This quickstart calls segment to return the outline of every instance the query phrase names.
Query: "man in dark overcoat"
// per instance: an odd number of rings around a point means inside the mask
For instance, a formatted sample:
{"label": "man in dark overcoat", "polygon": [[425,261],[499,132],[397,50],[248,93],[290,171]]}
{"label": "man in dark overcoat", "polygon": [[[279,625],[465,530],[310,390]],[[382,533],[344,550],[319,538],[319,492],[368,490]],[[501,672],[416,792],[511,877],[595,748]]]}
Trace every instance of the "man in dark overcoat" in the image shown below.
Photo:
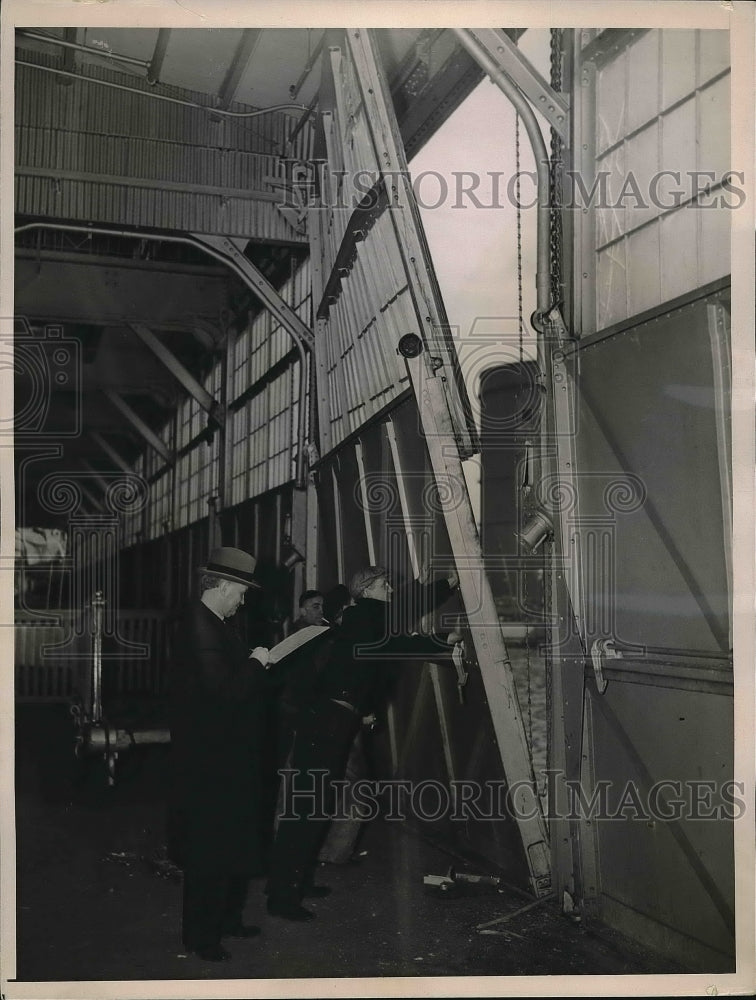
{"label": "man in dark overcoat", "polygon": [[231,956],[220,944],[223,936],[253,937],[260,928],[244,925],[242,918],[250,877],[261,871],[261,713],[263,709],[268,651],[261,646],[250,652],[227,621],[243,603],[247,588],[260,586],[254,581],[255,558],[237,548],[215,548],[200,575],[200,598],[190,606],[181,624],[170,678],[170,720],[172,751],[172,780],[169,810],[169,845],[172,858],[184,870],[182,927],[183,947],[208,961],[221,961]]}
{"label": "man in dark overcoat", "polygon": [[394,607],[391,602],[393,591],[386,568],[372,565],[355,573],[349,588],[355,604],[345,609],[328,658],[318,677],[316,698],[299,713],[290,769],[302,784],[288,788],[286,813],[281,816],[273,848],[267,890],[267,912],[292,921],[312,920],[314,913],[301,905],[301,899],[324,894],[325,887],[312,887],[313,866],[327,830],[333,801],[332,781],[343,777],[350,749],[365,717],[377,707],[397,673],[398,661],[420,663],[430,660],[452,666],[453,649],[461,637],[455,633],[428,635],[409,634],[410,625],[447,600],[459,582],[455,571],[447,578],[423,585],[415,581],[402,590]]}

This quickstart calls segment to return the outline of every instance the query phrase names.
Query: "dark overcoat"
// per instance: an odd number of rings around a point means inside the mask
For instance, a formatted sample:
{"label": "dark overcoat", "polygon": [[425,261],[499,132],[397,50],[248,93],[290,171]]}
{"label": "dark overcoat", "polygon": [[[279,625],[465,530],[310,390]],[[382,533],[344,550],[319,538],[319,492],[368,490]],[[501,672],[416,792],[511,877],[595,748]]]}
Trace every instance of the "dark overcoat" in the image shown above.
{"label": "dark overcoat", "polygon": [[169,798],[169,848],[174,861],[182,866],[240,874],[255,874],[261,869],[261,761],[262,717],[266,688],[266,670],[258,660],[248,658],[248,650],[232,628],[198,600],[182,621],[170,674],[171,779]]}

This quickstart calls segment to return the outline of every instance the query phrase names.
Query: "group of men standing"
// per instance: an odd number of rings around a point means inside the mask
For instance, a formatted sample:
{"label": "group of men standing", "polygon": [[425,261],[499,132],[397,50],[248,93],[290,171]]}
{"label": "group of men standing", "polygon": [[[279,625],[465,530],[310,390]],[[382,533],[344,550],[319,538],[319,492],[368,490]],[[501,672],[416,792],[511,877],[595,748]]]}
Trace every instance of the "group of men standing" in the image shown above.
{"label": "group of men standing", "polygon": [[[304,899],[328,895],[328,887],[314,885],[313,874],[319,851],[328,832],[332,780],[342,778],[365,718],[372,714],[400,660],[451,662],[452,646],[460,637],[410,634],[419,619],[448,598],[457,583],[456,575],[429,585],[411,584],[396,603],[386,569],[374,565],[358,572],[330,610],[332,621],[323,621],[322,595],[314,591],[303,594],[299,625],[330,625],[300,648],[287,671],[284,662],[272,665],[267,647],[249,649],[227,622],[243,603],[248,588],[257,588],[254,557],[236,548],[216,548],[199,572],[199,599],[191,605],[180,629],[170,677],[172,772],[169,803],[169,846],[172,858],[183,870],[182,938],[185,949],[208,961],[222,961],[231,957],[221,943],[225,937],[254,937],[261,929],[242,921],[250,878],[267,872],[267,909],[270,914],[293,921],[308,921],[315,915],[301,903]],[[286,764],[294,777],[290,791],[312,791],[312,797],[293,794],[277,827],[269,859],[263,849],[266,823],[263,788],[264,714],[274,689],[280,702],[279,766]],[[315,771],[326,772],[326,781],[312,781]]]}

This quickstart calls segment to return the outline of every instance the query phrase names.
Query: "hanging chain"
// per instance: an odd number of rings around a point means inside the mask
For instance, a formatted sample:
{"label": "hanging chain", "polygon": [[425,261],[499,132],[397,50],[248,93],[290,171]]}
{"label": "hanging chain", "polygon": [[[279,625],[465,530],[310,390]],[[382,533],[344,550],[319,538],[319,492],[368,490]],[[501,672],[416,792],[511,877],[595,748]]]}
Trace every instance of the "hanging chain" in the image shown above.
{"label": "hanging chain", "polygon": [[520,175],[520,116],[516,112],[515,119],[515,146],[516,170],[515,177],[517,251],[517,280],[518,302],[518,325],[519,359],[521,365],[524,359],[524,336],[523,303],[522,247],[522,223]]}
{"label": "hanging chain", "polygon": [[[562,262],[562,221],[561,216],[562,194],[563,143],[557,131],[551,128],[550,199],[550,258],[551,304],[554,305],[562,300],[561,266]],[[562,91],[562,29],[552,27],[550,36],[551,46],[551,86],[556,91]]]}
{"label": "hanging chain", "polygon": [[[523,275],[522,258],[522,221],[520,175],[520,115],[515,113],[515,183],[516,213],[517,257],[518,328],[519,363],[522,370],[524,359]],[[531,765],[533,760],[532,694],[531,665],[529,651],[529,637],[527,587],[527,570],[522,575],[523,584],[522,593],[522,611],[525,621],[526,680],[527,684],[527,734]],[[527,479],[521,486],[521,495],[525,496],[528,490]]]}
{"label": "hanging chain", "polygon": [[[552,306],[562,300],[562,223],[561,216],[562,194],[562,165],[563,144],[557,132],[552,128],[551,135],[550,191],[550,284]],[[543,615],[547,638],[544,651],[545,686],[547,730],[546,737],[546,767],[550,769],[552,761],[552,699],[553,665],[552,631],[553,595],[552,590],[553,540],[549,539],[543,545],[542,585],[543,589]],[[550,56],[551,86],[556,91],[562,91],[562,29],[552,28],[550,34]]]}

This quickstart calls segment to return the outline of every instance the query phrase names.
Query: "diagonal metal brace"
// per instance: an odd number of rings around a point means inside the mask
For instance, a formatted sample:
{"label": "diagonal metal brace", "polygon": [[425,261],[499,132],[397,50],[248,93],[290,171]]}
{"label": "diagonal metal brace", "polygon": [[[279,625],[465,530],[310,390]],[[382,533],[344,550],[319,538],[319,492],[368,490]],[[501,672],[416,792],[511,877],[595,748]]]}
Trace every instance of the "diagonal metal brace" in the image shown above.
{"label": "diagonal metal brace", "polygon": [[310,329],[284,300],[275,288],[252,262],[243,254],[243,244],[230,238],[205,234],[191,233],[192,240],[213,250],[229,263],[267,308],[273,314],[296,341],[300,342],[310,349],[314,347],[314,335]]}
{"label": "diagonal metal brace", "polygon": [[555,130],[566,145],[570,145],[570,102],[567,95],[554,90],[533,66],[511,39],[500,29],[468,29],[467,33],[475,38],[486,53],[522,92],[532,104],[533,108],[541,113]]}
{"label": "diagonal metal brace", "polygon": [[90,437],[95,441],[116,466],[126,473],[132,473],[133,469],[111,444],[97,431],[92,430],[89,433]]}
{"label": "diagonal metal brace", "polygon": [[128,325],[138,337],[153,353],[177,380],[208,414],[216,424],[221,425],[225,422],[225,415],[220,404],[191,373],[164,343],[144,323],[133,322]]}
{"label": "diagonal metal brace", "polygon": [[164,460],[168,464],[174,464],[175,459],[172,453],[158,436],[134,410],[120,394],[113,389],[106,388],[102,390],[108,398],[140,435]]}

